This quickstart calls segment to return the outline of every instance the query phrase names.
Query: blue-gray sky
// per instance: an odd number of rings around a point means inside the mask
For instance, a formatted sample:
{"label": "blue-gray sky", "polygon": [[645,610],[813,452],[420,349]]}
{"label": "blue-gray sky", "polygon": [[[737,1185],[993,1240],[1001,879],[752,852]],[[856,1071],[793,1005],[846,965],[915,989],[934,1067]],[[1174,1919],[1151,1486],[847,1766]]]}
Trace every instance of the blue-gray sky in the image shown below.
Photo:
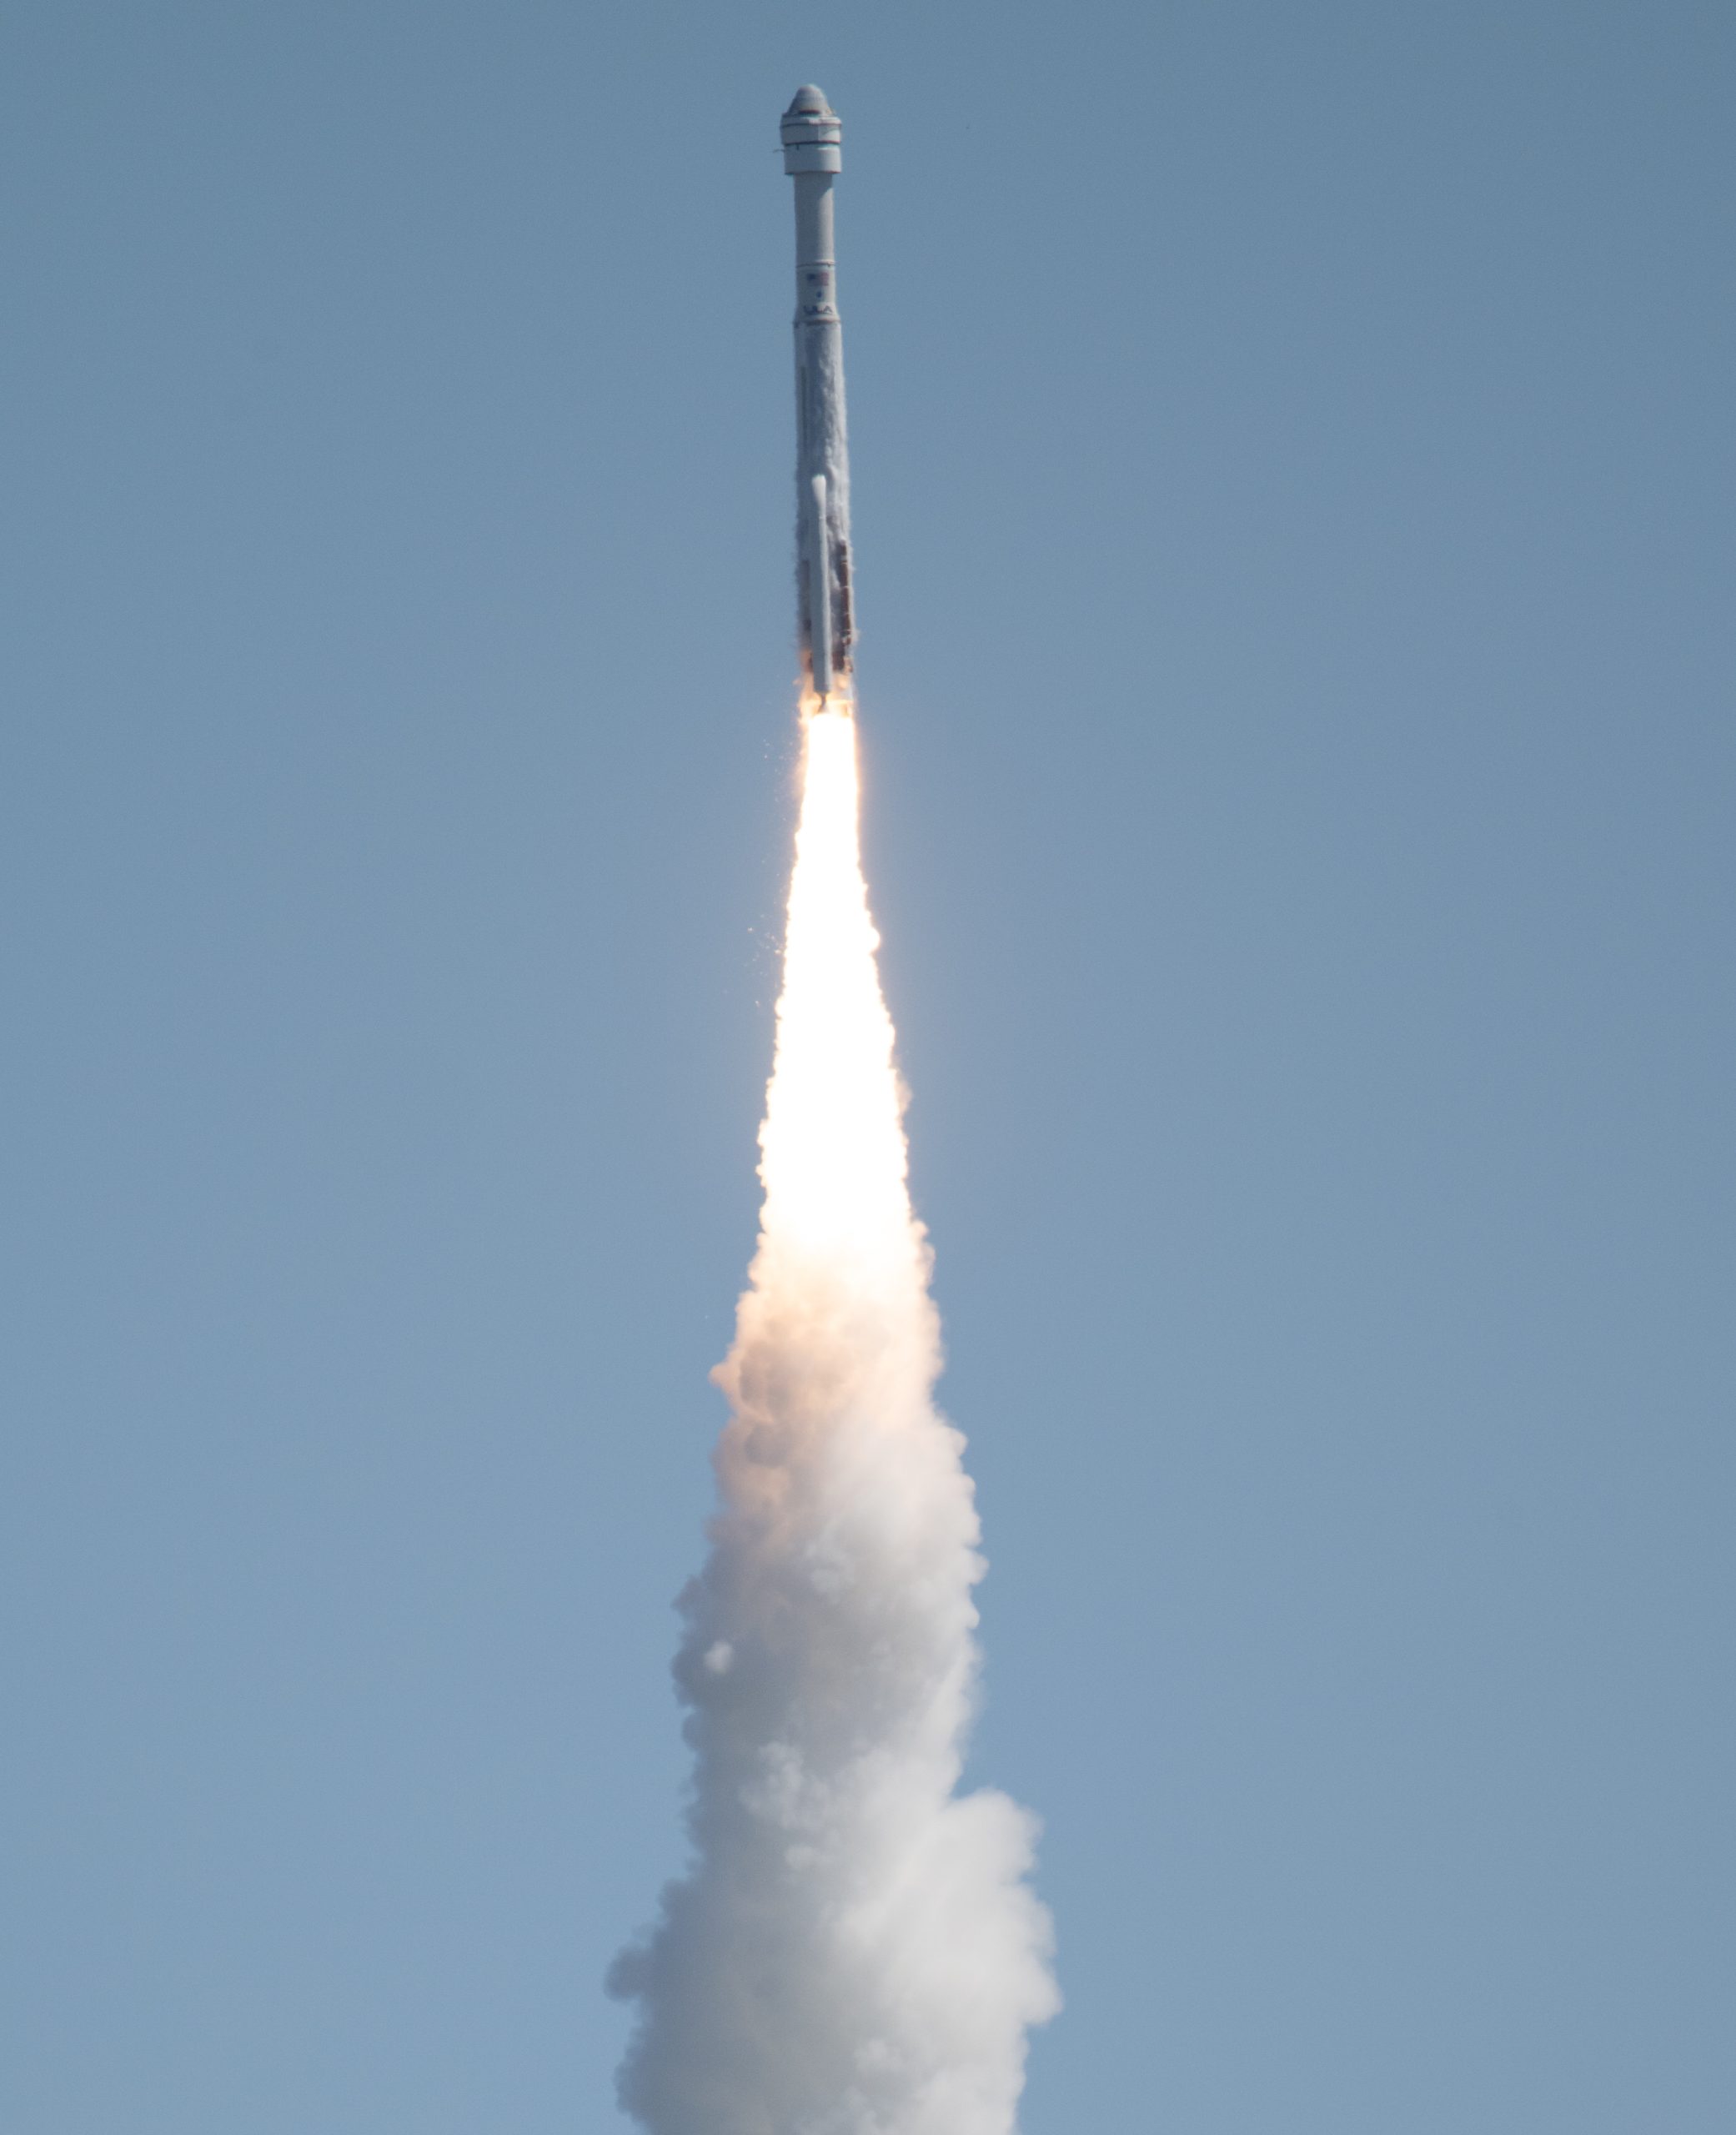
{"label": "blue-gray sky", "polygon": [[804,78],[846,123],[841,205],[872,867],[951,1364],[988,1526],[988,1700],[976,1762],[1045,1818],[1067,2009],[1039,2042],[1026,2135],[1721,2135],[1732,2125],[1732,15],[1727,8],[21,1],[1,29],[8,1962],[0,2120],[18,2135],[538,2135],[613,2127],[621,2018],[599,1982],[679,1858],[670,1600],[697,1560],[719,1401],[707,1383],[751,1246],[757,1113],[790,826],[789,188],[775,121]]}

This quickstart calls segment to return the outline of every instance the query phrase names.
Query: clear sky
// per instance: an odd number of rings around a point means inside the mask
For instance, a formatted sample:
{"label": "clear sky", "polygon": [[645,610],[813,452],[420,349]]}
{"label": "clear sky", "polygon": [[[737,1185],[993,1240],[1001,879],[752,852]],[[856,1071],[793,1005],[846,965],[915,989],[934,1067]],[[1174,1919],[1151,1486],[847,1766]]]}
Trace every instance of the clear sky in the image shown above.
{"label": "clear sky", "polygon": [[773,943],[790,826],[790,205],[776,119],[802,80],[823,83],[845,124],[840,244],[852,419],[870,857],[951,1366],[942,1397],[969,1434],[992,1572],[978,1770],[1045,1818],[1067,2009],[1038,2042],[1026,2135],[1723,2135],[1732,2127],[1732,13],[1687,0],[18,0],[0,29],[7,1967],[0,2121],[12,2135],[517,2135],[610,2129],[622,2029],[600,1982],[680,1857],[670,1599],[698,1560],[726,1341],[752,1238]]}

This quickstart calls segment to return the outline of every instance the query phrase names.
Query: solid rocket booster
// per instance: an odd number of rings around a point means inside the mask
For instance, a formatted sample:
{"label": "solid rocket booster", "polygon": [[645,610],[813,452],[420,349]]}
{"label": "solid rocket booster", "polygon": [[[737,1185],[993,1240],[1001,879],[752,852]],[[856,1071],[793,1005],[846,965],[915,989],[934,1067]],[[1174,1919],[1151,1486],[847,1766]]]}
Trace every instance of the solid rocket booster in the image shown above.
{"label": "solid rocket booster", "polygon": [[840,321],[836,303],[832,180],[841,168],[841,124],[817,86],[799,88],[780,125],[785,170],[795,183],[797,299],[794,324],[797,419],[797,570],[800,642],[806,676],[813,693],[824,701],[836,694],[848,704],[853,636],[847,448]]}

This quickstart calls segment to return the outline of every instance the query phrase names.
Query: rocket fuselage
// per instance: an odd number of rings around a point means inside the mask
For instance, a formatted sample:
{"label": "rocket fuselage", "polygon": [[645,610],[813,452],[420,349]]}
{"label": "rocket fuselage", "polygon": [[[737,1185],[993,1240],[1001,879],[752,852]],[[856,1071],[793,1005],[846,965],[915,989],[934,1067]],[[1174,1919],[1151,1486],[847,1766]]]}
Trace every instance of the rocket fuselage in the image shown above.
{"label": "rocket fuselage", "polygon": [[806,678],[815,696],[848,698],[854,634],[849,515],[849,485],[840,320],[836,299],[832,181],[841,167],[840,125],[820,91],[810,85],[800,88],[780,123],[785,167],[795,183],[797,294],[794,324],[797,418],[797,570],[800,641]]}

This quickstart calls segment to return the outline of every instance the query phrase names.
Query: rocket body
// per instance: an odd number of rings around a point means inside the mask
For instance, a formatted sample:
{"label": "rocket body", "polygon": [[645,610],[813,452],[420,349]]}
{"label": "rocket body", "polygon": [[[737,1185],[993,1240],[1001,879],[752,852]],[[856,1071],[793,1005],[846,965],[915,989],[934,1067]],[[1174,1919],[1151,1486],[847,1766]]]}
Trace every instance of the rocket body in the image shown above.
{"label": "rocket body", "polygon": [[780,124],[785,172],[795,180],[797,302],[794,324],[797,422],[797,568],[799,634],[805,678],[814,696],[848,704],[854,634],[849,515],[849,485],[840,319],[837,307],[833,204],[833,180],[841,167],[840,124],[817,87],[800,88]]}

